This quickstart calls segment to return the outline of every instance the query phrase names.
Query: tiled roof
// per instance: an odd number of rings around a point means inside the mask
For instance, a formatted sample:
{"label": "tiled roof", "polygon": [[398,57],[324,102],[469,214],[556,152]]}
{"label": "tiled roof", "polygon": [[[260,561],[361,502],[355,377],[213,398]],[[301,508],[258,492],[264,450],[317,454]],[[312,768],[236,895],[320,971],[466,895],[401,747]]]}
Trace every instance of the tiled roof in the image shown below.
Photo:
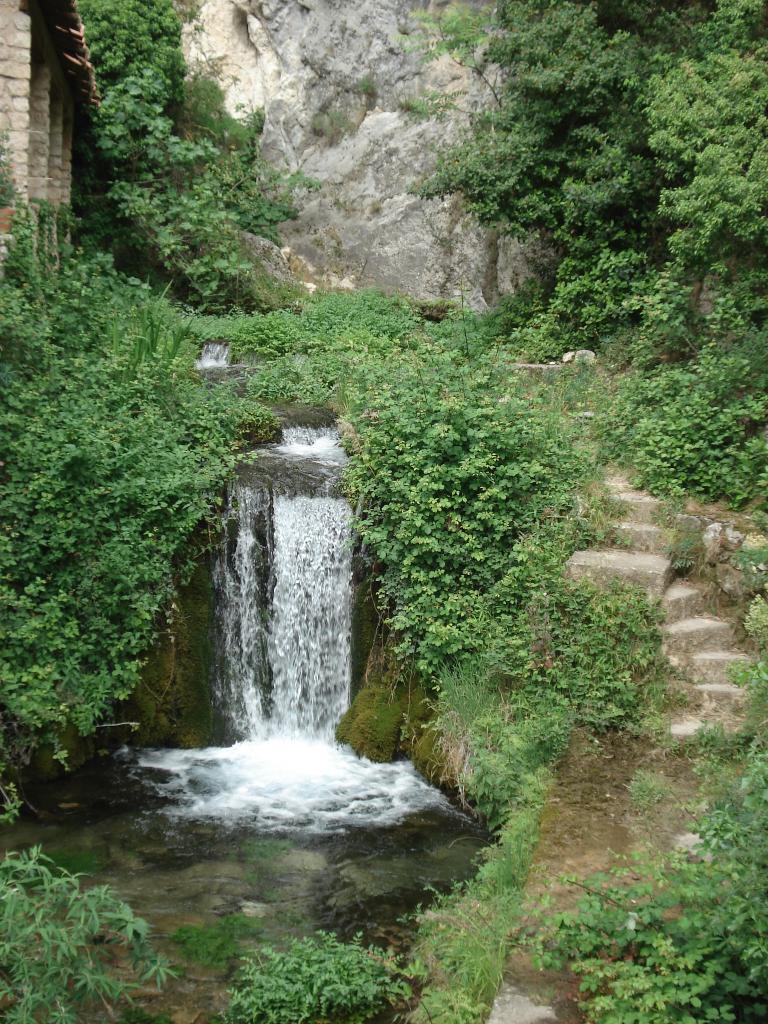
{"label": "tiled roof", "polygon": [[41,10],[53,43],[60,57],[62,66],[72,88],[76,102],[92,105],[98,104],[99,98],[94,71],[85,37],[84,28],[77,6],[77,0],[39,0]]}

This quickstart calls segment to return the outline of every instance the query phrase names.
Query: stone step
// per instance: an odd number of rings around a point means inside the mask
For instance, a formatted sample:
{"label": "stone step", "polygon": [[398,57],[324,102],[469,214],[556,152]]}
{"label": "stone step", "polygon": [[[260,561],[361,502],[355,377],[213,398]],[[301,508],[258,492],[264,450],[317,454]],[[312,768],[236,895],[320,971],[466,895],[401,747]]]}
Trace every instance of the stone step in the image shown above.
{"label": "stone step", "polygon": [[666,625],[663,628],[665,650],[673,654],[685,654],[721,650],[730,646],[734,640],[733,630],[729,623],[717,618],[704,616],[683,619],[675,623]]}
{"label": "stone step", "polygon": [[617,543],[626,547],[639,551],[661,555],[665,554],[669,543],[666,533],[661,528],[650,523],[627,521],[620,522],[615,528],[615,534]]}
{"label": "stone step", "polygon": [[730,685],[731,670],[735,665],[747,663],[751,660],[748,656],[742,653],[723,650],[703,651],[695,654],[690,658],[688,670],[690,676],[700,684]]}
{"label": "stone step", "polygon": [[696,616],[703,610],[704,600],[701,591],[687,583],[675,582],[668,588],[662,600],[667,624],[672,624],[687,618]]}
{"label": "stone step", "polygon": [[654,554],[616,550],[601,550],[590,549],[577,552],[568,560],[565,573],[571,578],[576,579],[588,578],[599,584],[605,584],[617,580],[642,588],[652,595],[660,597],[666,589],[672,575],[670,560]]}
{"label": "stone step", "polygon": [[629,492],[633,490],[632,486],[629,480],[625,475],[616,473],[607,476],[604,481],[606,488],[615,495],[622,492]]}
{"label": "stone step", "polygon": [[694,688],[697,692],[710,699],[715,703],[729,704],[742,702],[746,696],[746,692],[743,688],[727,682],[723,683],[712,682],[710,683],[703,683],[695,685]]}
{"label": "stone step", "polygon": [[689,716],[674,720],[670,724],[670,734],[677,739],[685,739],[693,737],[703,728],[705,723],[702,719]]}
{"label": "stone step", "polygon": [[557,1021],[558,1016],[552,1007],[535,1003],[523,992],[509,982],[504,982],[494,1002],[488,1024],[546,1024]]}
{"label": "stone step", "polygon": [[627,518],[635,522],[653,524],[660,507],[660,501],[642,492],[634,491],[621,491],[614,494],[615,498],[623,503],[627,508]]}

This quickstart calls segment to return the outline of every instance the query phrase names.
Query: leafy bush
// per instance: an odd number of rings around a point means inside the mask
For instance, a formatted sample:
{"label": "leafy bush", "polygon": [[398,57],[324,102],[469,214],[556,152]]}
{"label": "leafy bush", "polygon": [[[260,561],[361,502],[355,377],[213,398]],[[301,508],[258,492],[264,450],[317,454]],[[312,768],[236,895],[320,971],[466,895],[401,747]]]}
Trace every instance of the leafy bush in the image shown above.
{"label": "leafy bush", "polygon": [[181,23],[171,0],[123,0],[119,6],[108,0],[80,0],[79,5],[92,58],[97,69],[100,88],[108,94],[112,87],[130,75],[141,74],[147,69],[158,75],[163,84],[164,109],[182,100],[186,68],[181,47]]}
{"label": "leafy bush", "polygon": [[361,438],[361,449],[348,474],[349,486],[364,510],[359,524],[364,539],[384,565],[383,592],[395,608],[392,623],[402,642],[402,651],[414,653],[419,671],[434,673],[442,659],[472,650],[479,637],[472,624],[482,594],[504,574],[511,546],[541,515],[554,516],[571,503],[571,489],[584,468],[566,433],[542,412],[514,394],[502,397],[492,371],[455,368],[449,357],[435,357],[429,365],[403,364],[370,381],[364,405],[353,416]]}
{"label": "leafy bush", "polygon": [[197,72],[185,83],[186,67],[181,48],[181,23],[170,0],[136,0],[118,5],[88,0],[84,14],[104,99],[80,134],[76,206],[83,215],[82,234],[113,250],[122,264],[145,274],[149,268],[171,284],[176,295],[205,309],[270,308],[274,303],[266,272],[256,267],[243,249],[242,230],[277,241],[277,225],[295,215],[294,191],[312,184],[300,174],[281,176],[262,159],[258,150],[264,115],[256,110],[237,120],[226,111],[223,91],[216,81]]}
{"label": "leafy bush", "polygon": [[21,762],[42,738],[57,744],[65,721],[73,722],[82,734],[90,734],[115,700],[128,696],[138,681],[143,656],[155,633],[157,613],[166,606],[194,559],[193,532],[214,513],[223,484],[234,463],[236,441],[241,425],[271,429],[273,420],[251,402],[237,398],[228,388],[207,390],[192,367],[194,354],[183,322],[168,304],[116,274],[105,260],[62,256],[59,267],[39,268],[20,237],[11,254],[0,290],[0,331],[3,343],[5,384],[0,427],[6,442],[1,515],[5,530],[0,556],[5,634],[2,655],[0,762],[8,755]]}
{"label": "leafy bush", "polygon": [[765,939],[768,929],[768,831],[768,755],[759,742],[750,753],[746,774],[728,800],[711,811],[701,826],[706,850],[713,855],[691,861],[678,854],[657,865],[635,865],[591,879],[576,911],[553,915],[544,923],[540,939],[543,965],[559,967],[567,960],[581,980],[582,1005],[588,1021],[603,1024],[667,1024],[706,1020],[760,1022],[768,1012],[768,956]]}
{"label": "leafy bush", "polygon": [[23,1024],[44,1019],[52,1024],[73,1024],[80,1019],[78,1011],[93,1003],[112,1005],[135,985],[125,981],[113,970],[116,956],[125,956],[140,983],[161,982],[169,975],[167,967],[151,950],[148,925],[106,887],[82,889],[77,877],[57,868],[38,848],[21,854],[10,853],[0,863],[0,886],[3,895],[0,917],[0,999],[3,1005],[3,1020],[9,1024]]}
{"label": "leafy bush", "polygon": [[[429,20],[430,33],[422,43],[429,54],[447,53],[484,79],[495,65],[503,70],[499,84],[489,83],[497,103],[473,116],[470,131],[443,152],[435,174],[421,186],[425,196],[460,192],[480,219],[530,243],[529,254],[542,283],[541,301],[530,308],[508,337],[517,352],[535,359],[557,358],[568,348],[605,346],[634,359],[649,295],[658,315],[656,343],[666,334],[670,349],[656,347],[656,356],[695,354],[702,338],[729,345],[734,334],[707,311],[712,299],[728,291],[743,315],[745,332],[764,325],[768,298],[765,216],[768,61],[763,10],[758,0],[636,2],[512,0],[497,5],[492,25],[467,5],[453,5]],[[709,318],[708,330],[697,330]]]}
{"label": "leafy bush", "polygon": [[614,404],[606,413],[604,425],[608,455],[634,464],[641,484],[658,493],[679,494],[690,492],[707,501],[725,497],[739,506],[764,493],[768,475],[768,447],[760,429],[768,417],[768,360],[763,336],[749,343],[723,350],[710,345],[687,364],[661,367],[647,373],[630,376],[620,383]]}
{"label": "leafy bush", "polygon": [[396,964],[374,947],[363,948],[358,939],[351,943],[342,943],[328,933],[318,933],[315,937],[294,941],[284,953],[267,947],[261,950],[257,958],[247,960],[231,993],[230,1006],[225,1016],[226,1024],[306,1024],[320,1020],[333,1020],[343,1024],[363,1024],[386,1005],[409,994],[408,986],[399,978]]}

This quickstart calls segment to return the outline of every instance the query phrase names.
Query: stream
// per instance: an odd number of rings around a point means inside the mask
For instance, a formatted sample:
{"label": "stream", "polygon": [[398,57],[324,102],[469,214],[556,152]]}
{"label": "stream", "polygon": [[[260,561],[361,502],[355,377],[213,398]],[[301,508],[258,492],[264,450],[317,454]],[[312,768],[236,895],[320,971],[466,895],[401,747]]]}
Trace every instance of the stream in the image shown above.
{"label": "stream", "polygon": [[184,969],[164,994],[145,1003],[153,1013],[172,1013],[174,1022],[201,1021],[224,1007],[226,985],[236,963],[201,966],[179,946],[179,930],[237,920],[242,951],[261,942],[280,945],[323,927],[347,938],[359,932],[369,941],[406,949],[410,927],[405,915],[472,873],[474,860],[488,839],[482,830],[421,777],[407,760],[381,766],[360,758],[334,741],[334,730],[351,697],[352,516],[337,487],[346,457],[333,427],[288,426],[279,443],[265,447],[239,473],[229,490],[224,535],[213,568],[216,602],[214,699],[216,712],[215,746],[199,750],[124,749],[60,780],[33,787],[29,795],[41,816],[24,819],[0,833],[0,842],[7,850],[39,843],[64,866],[87,873],[95,883],[110,883],[153,928],[159,948]]}

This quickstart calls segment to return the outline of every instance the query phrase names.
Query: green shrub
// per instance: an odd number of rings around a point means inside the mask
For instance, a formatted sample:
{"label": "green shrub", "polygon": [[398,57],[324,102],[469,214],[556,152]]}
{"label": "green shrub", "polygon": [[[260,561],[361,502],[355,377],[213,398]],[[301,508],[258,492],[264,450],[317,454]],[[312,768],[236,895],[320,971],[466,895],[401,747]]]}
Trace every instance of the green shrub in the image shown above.
{"label": "green shrub", "polygon": [[634,374],[621,382],[613,406],[606,412],[602,428],[609,456],[634,464],[641,484],[654,492],[680,495],[689,492],[707,501],[725,498],[740,506],[763,494],[768,476],[768,447],[760,429],[768,416],[768,361],[764,337],[756,337],[753,342],[723,350],[710,345],[688,364],[662,367],[644,374]]}
{"label": "green shrub", "polygon": [[244,940],[253,939],[263,930],[260,922],[239,914],[232,914],[220,918],[211,926],[181,926],[171,936],[172,941],[176,944],[185,959],[209,967],[221,969],[227,966],[231,960],[240,955],[242,948],[240,943]]}
{"label": "green shrub", "polygon": [[388,1004],[409,994],[408,986],[399,978],[398,966],[375,947],[364,948],[357,939],[351,943],[342,943],[328,933],[318,933],[315,937],[294,941],[284,953],[268,948],[261,949],[257,958],[247,960],[231,993],[230,1006],[225,1016],[226,1024],[308,1024],[320,1020],[332,1020],[342,1024],[362,1024]]}
{"label": "green shrub", "polygon": [[149,69],[158,74],[163,83],[164,108],[182,100],[186,68],[181,47],[181,23],[171,0],[124,0],[118,6],[108,0],[80,0],[79,7],[84,22],[87,40],[96,69],[100,88],[105,92],[128,76]]}
{"label": "green shrub", "polygon": [[433,674],[442,659],[472,650],[479,637],[473,624],[484,593],[504,574],[512,545],[541,515],[554,516],[570,505],[572,486],[585,468],[567,433],[539,409],[514,394],[502,394],[493,370],[457,368],[450,358],[436,355],[425,365],[403,363],[369,379],[365,403],[352,415],[361,437],[361,451],[350,468],[347,484],[364,509],[359,524],[363,537],[384,565],[383,594],[393,603],[393,627],[402,640],[401,652],[413,652],[420,671]]}
{"label": "green shrub", "polygon": [[0,588],[5,634],[0,662],[2,717],[0,760],[25,761],[38,741],[58,746],[65,723],[72,722],[83,735],[91,733],[116,700],[128,697],[140,678],[143,656],[156,633],[158,612],[169,604],[177,585],[193,568],[195,551],[189,540],[201,522],[213,517],[222,487],[236,459],[236,440],[240,426],[265,428],[270,418],[250,401],[238,398],[228,388],[208,390],[192,367],[195,353],[178,313],[143,287],[118,276],[105,260],[63,255],[59,267],[33,270],[20,239],[10,256],[0,293],[11,301],[0,302],[5,384],[0,424],[7,451],[1,514],[6,532],[0,551]]}
{"label": "green shrub", "polygon": [[0,917],[0,998],[3,1004],[3,1020],[9,1024],[28,1024],[41,1019],[59,1024],[76,1024],[80,1011],[90,1005],[111,1006],[136,985],[113,970],[117,955],[124,955],[140,983],[161,982],[170,974],[165,964],[154,955],[149,942],[149,927],[106,887],[82,889],[78,877],[59,869],[37,847],[25,853],[10,853],[0,863],[0,887],[3,893]]}
{"label": "green shrub", "polygon": [[699,828],[711,856],[689,860],[680,854],[655,865],[635,864],[578,884],[587,890],[575,911],[552,915],[543,924],[540,942],[542,965],[559,968],[566,960],[581,979],[582,1006],[587,1020],[596,1024],[668,1024],[707,1020],[760,1022],[768,1011],[768,955],[765,938],[768,933],[768,893],[765,882],[768,869],[768,758],[763,744],[756,744],[749,755],[746,774],[728,798],[709,813]]}

